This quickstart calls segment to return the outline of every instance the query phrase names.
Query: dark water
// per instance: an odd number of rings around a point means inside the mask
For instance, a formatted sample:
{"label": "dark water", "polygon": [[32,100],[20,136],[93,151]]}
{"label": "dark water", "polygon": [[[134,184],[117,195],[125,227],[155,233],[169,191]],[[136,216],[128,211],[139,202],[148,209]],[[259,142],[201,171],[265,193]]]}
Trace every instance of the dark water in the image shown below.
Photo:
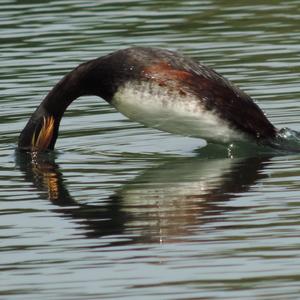
{"label": "dark water", "polygon": [[214,144],[202,149],[204,141],[159,132],[129,121],[104,102],[94,97],[83,98],[72,104],[63,120],[56,153],[32,157],[15,153],[17,137],[31,113],[54,83],[65,73],[81,62],[133,44],[176,49],[215,68],[255,98],[274,124],[299,131],[300,66],[299,1],[161,1],[91,1],[75,0],[57,1],[1,0],[0,19],[1,44],[0,49],[0,132],[0,215],[0,299],[260,299],[299,299],[300,292],[300,154],[286,155],[236,148],[229,151]]}

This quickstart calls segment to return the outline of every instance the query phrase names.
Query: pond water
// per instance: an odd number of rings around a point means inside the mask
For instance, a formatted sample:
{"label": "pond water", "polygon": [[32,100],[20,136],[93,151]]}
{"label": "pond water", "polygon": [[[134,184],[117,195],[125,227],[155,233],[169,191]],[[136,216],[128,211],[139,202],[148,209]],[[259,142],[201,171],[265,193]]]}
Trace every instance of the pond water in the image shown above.
{"label": "pond water", "polygon": [[55,153],[33,157],[15,152],[18,135],[36,106],[63,74],[82,62],[131,45],[153,46],[177,50],[213,67],[255,98],[275,125],[299,130],[300,66],[299,0],[242,1],[214,0],[199,1],[159,0],[104,1],[65,0],[61,1],[21,0],[1,0],[0,25],[1,39],[0,106],[0,237],[1,299],[280,299],[297,299],[300,295],[300,154],[284,155],[236,148],[230,153],[222,146],[205,144],[203,140],[181,137],[146,128],[125,118],[102,100],[95,97],[85,97],[74,102],[65,114]]}

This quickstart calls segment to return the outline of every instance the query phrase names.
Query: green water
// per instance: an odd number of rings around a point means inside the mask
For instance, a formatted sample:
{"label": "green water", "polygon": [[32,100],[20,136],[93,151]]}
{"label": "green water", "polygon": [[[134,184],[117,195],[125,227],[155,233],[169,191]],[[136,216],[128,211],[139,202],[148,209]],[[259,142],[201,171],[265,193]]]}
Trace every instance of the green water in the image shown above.
{"label": "green water", "polygon": [[287,155],[254,149],[227,149],[217,145],[204,146],[204,141],[160,132],[129,121],[106,103],[95,97],[85,97],[73,103],[65,114],[55,152],[49,155],[19,155],[15,150],[18,135],[33,111],[50,89],[63,75],[81,62],[133,45],[153,46],[177,50],[214,68],[255,98],[276,126],[299,131],[300,66],[299,1],[173,1],[95,1],[74,0],[58,1],[0,0],[0,61],[0,185],[0,266],[1,270],[0,299],[235,299],[296,299],[300,297],[300,201],[300,158],[299,154]]}

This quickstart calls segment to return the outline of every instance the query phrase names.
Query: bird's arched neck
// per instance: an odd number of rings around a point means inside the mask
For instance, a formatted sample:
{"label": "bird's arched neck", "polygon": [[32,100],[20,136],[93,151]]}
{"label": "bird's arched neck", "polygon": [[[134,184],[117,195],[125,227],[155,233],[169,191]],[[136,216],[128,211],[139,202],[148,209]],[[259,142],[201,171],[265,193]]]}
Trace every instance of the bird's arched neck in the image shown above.
{"label": "bird's arched neck", "polygon": [[73,101],[81,95],[80,83],[73,75],[71,71],[51,90],[32,115],[27,124],[21,133],[19,139],[19,144],[18,142],[19,149],[29,151],[41,151],[53,149],[57,138],[59,125],[61,119],[66,109],[70,104]]}
{"label": "bird's arched neck", "polygon": [[104,58],[90,61],[80,65],[61,79],[48,94],[34,112],[20,135],[18,145],[19,149],[27,151],[42,151],[55,149],[54,148],[58,134],[59,125],[64,113],[69,105],[76,99],[85,95],[96,95],[103,98],[109,102],[114,92],[112,84],[111,86],[104,83],[109,80],[105,74],[107,74],[107,70]]}

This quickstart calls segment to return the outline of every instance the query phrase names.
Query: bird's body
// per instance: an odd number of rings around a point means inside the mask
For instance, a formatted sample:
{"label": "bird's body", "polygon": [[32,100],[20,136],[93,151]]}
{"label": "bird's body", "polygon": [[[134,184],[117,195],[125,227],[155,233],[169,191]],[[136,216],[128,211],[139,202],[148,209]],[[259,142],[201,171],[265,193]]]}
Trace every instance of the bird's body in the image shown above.
{"label": "bird's body", "polygon": [[258,142],[267,143],[275,137],[277,130],[269,121],[261,110],[248,95],[243,92],[226,79],[209,67],[171,51],[151,48],[135,47],[115,52],[80,65],[64,77],[50,92],[35,112],[22,132],[19,141],[19,148],[29,150],[38,150],[53,149],[57,137],[59,124],[64,112],[72,101],[83,95],[97,95],[105,100],[126,116],[147,126],[170,132],[188,136],[200,137],[210,141],[225,142],[249,138]]}
{"label": "bird's body", "polygon": [[222,119],[213,111],[207,111],[196,96],[188,93],[183,94],[177,90],[161,86],[155,82],[130,82],[119,88],[111,102],[116,109],[130,119],[138,122],[150,127],[164,131],[181,135],[202,138],[211,141],[225,142],[244,139],[247,137],[241,132],[231,129],[228,122]]}

